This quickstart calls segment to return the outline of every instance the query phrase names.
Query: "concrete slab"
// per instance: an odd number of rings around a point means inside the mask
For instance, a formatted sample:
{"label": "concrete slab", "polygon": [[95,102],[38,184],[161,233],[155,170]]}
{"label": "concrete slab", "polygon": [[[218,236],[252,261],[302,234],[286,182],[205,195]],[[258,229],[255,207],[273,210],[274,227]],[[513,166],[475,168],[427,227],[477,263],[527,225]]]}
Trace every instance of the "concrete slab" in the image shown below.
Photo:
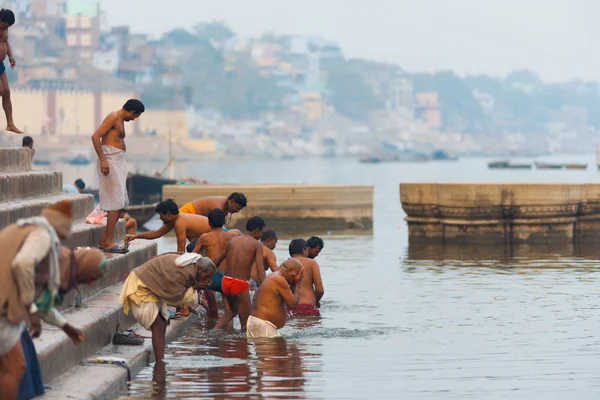
{"label": "concrete slab", "polygon": [[36,171],[30,171],[26,172],[14,172],[2,173],[0,176],[0,202],[40,197],[55,194],[61,193],[62,189],[62,174],[58,172]]}
{"label": "concrete slab", "polygon": [[[88,224],[83,220],[74,222],[72,235],[62,243],[67,247],[72,248],[83,246],[96,247],[105,230],[105,225],[96,225]],[[125,237],[125,220],[121,219],[120,218],[115,229],[115,240],[117,243],[123,241]]]}
{"label": "concrete slab", "polygon": [[31,170],[31,154],[30,150],[26,148],[12,147],[0,147],[0,172],[21,171],[26,171]]}
{"label": "concrete slab", "polygon": [[18,219],[39,216],[43,208],[62,200],[71,200],[73,203],[73,211],[74,219],[83,219],[94,209],[94,202],[93,195],[83,194],[64,194],[60,194],[47,196],[35,199],[29,199],[14,201],[0,203],[0,229],[16,222]]}
{"label": "concrete slab", "polygon": [[[57,379],[49,383],[49,388],[44,396],[39,399],[110,399],[119,394],[120,391],[126,387],[128,380],[128,374],[127,369],[116,365],[85,365],[85,359],[83,365],[78,365]],[[131,379],[135,378],[142,368],[149,364],[153,356],[152,348],[150,339],[146,339],[144,346],[117,346],[110,344],[91,356],[90,359],[109,357],[117,357],[125,360],[131,375]],[[167,342],[172,342],[186,330],[197,317],[193,315],[187,318],[172,321],[167,330]],[[145,330],[140,325],[134,325],[135,331],[143,336],[151,337],[151,333]]]}

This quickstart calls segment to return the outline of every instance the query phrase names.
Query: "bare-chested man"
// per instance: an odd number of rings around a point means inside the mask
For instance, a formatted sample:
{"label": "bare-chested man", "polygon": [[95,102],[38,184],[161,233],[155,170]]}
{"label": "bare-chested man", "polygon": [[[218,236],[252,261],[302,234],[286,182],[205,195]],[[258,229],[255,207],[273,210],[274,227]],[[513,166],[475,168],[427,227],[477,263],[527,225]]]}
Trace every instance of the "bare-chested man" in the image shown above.
{"label": "bare-chested man", "polygon": [[7,55],[8,55],[11,70],[15,68],[16,62],[13,56],[10,45],[8,41],[9,29],[15,22],[15,15],[11,10],[5,9],[1,9],[0,12],[0,94],[2,97],[2,106],[4,110],[7,122],[6,130],[19,134],[24,133],[15,126],[13,119],[12,102],[11,103],[10,91],[4,61]]}
{"label": "bare-chested man", "polygon": [[302,290],[299,305],[292,313],[297,316],[319,316],[320,301],[324,294],[324,289],[319,266],[315,260],[308,257],[308,249],[307,242],[303,239],[295,239],[290,242],[289,249],[290,256],[301,263],[304,271],[304,279],[302,283]]}
{"label": "bare-chested man", "polygon": [[[219,255],[215,261],[217,267],[225,260],[226,264],[225,275],[234,278],[245,280],[250,280],[252,265],[256,262],[261,283],[265,276],[263,254],[263,246],[259,241],[266,223],[259,217],[252,217],[247,221],[246,228],[246,232],[244,235],[235,237],[228,241],[223,252]],[[251,304],[249,292],[246,291],[238,295],[227,297],[225,304],[225,313],[218,322],[216,328],[221,329],[238,314],[242,331],[245,331],[247,320],[251,312]]]}
{"label": "bare-chested man", "polygon": [[313,259],[315,259],[320,253],[323,250],[324,246],[324,242],[321,238],[316,236],[312,236],[307,240],[308,252],[308,258]]}
{"label": "bare-chested man", "polygon": [[177,252],[185,252],[186,246],[186,239],[190,239],[197,238],[211,230],[207,217],[196,215],[180,213],[176,203],[172,199],[168,199],[156,205],[156,211],[159,215],[163,224],[158,230],[127,236],[124,242],[129,243],[136,239],[144,239],[151,240],[159,238],[165,235],[174,229],[177,240]]}
{"label": "bare-chested man", "polygon": [[99,202],[100,209],[107,212],[107,225],[99,244],[100,249],[112,253],[127,253],[127,249],[116,244],[113,240],[115,227],[122,212],[129,202],[126,185],[127,171],[126,166],[125,123],[137,119],[146,109],[140,100],[130,99],[124,104],[123,108],[108,115],[93,135],[91,139],[98,158]]}
{"label": "bare-chested man", "polygon": [[[263,246],[263,255],[265,272],[269,268],[272,272],[276,272],[278,268],[275,254],[273,251],[275,248],[278,241],[278,235],[274,230],[270,229],[264,230],[260,240]],[[250,282],[251,299],[253,299],[256,292],[260,284],[256,263],[252,266]]]}
{"label": "bare-chested man", "polygon": [[235,192],[228,197],[220,196],[214,196],[204,197],[185,204],[178,210],[182,213],[187,213],[207,216],[210,211],[215,208],[218,208],[224,211],[225,215],[231,217],[231,215],[240,211],[247,205],[247,199],[243,193]]}
{"label": "bare-chested man", "polygon": [[[205,233],[199,237],[192,252],[200,254],[214,261],[221,255],[228,241],[234,237],[242,235],[240,231],[236,229],[229,231],[223,231],[223,227],[225,220],[225,213],[220,209],[213,209],[208,214],[208,222],[211,228],[210,232]],[[218,310],[215,295],[212,290],[206,290],[204,291],[208,307],[208,316],[214,318],[218,318]],[[218,273],[221,273],[226,264],[223,261],[219,267]]]}
{"label": "bare-chested man", "polygon": [[260,287],[257,293],[255,307],[247,323],[247,338],[254,338],[264,337],[269,338],[279,336],[277,330],[282,328],[285,324],[286,318],[286,311],[285,306],[292,310],[297,309],[299,303],[304,273],[301,263],[297,260],[293,259],[288,259],[279,267],[278,271],[269,275]]}

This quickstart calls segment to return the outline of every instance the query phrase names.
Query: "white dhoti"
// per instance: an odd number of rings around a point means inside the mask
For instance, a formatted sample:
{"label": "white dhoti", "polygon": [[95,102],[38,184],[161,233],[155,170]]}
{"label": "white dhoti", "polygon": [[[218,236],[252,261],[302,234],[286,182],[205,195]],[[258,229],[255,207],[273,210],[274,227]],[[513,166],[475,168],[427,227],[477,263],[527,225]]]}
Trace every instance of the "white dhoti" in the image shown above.
{"label": "white dhoti", "polygon": [[102,149],[109,166],[109,172],[106,176],[102,174],[100,161],[98,160],[97,166],[99,185],[99,206],[102,211],[116,211],[124,209],[129,203],[126,182],[127,177],[126,158],[126,151],[110,146],[103,144]]}
{"label": "white dhoti", "polygon": [[250,316],[247,321],[247,338],[272,338],[280,336],[275,325],[268,321],[257,318],[253,316]]}
{"label": "white dhoti", "polygon": [[160,312],[163,317],[165,321],[169,321],[170,316],[166,302],[164,300],[160,299],[158,303],[154,302],[145,302],[138,306],[132,300],[128,299],[130,308],[133,316],[139,324],[143,326],[146,330],[151,330],[151,326],[154,322]]}

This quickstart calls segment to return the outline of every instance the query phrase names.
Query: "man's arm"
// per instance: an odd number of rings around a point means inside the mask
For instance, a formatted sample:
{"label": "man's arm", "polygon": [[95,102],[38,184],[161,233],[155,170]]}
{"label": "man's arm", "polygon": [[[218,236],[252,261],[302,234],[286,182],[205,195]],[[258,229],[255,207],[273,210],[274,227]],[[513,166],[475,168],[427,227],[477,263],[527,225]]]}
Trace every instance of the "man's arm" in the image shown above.
{"label": "man's arm", "polygon": [[16,62],[12,54],[11,48],[9,43],[8,40],[4,43],[6,44],[7,54],[9,58],[9,61],[11,69],[14,69],[16,65]]}
{"label": "man's arm", "polygon": [[163,224],[160,228],[156,230],[129,236],[125,237],[125,242],[128,243],[136,239],[144,239],[151,240],[159,238],[165,235],[173,229],[173,224]]}
{"label": "man's arm", "polygon": [[196,253],[205,256],[204,250],[205,252],[204,239],[203,241],[204,234],[199,237],[193,250],[193,253]]}
{"label": "man's arm", "polygon": [[174,227],[175,229],[176,238],[177,242],[177,252],[185,252],[186,248],[186,244],[187,238],[186,233],[186,228],[180,219],[179,218]]}
{"label": "man's arm", "polygon": [[221,253],[214,261],[216,267],[218,268],[223,261],[224,261],[227,256],[228,251],[229,249],[229,245],[231,241],[231,240],[227,242],[225,247]]}
{"label": "man's arm", "polygon": [[277,289],[279,293],[289,309],[294,310],[297,308],[300,299],[301,281],[297,280],[295,284],[294,291],[293,293],[287,281],[282,277],[277,277]]}
{"label": "man's arm", "polygon": [[276,272],[278,269],[275,253],[269,249],[266,250],[268,250],[266,260],[266,264],[268,264],[264,267],[268,267],[272,272]]}
{"label": "man's arm", "polygon": [[319,303],[324,294],[324,288],[320,271],[320,268],[317,262],[313,260],[314,262],[312,269],[313,283],[315,292],[316,300],[317,305],[320,306],[320,304]]}
{"label": "man's arm", "polygon": [[100,161],[101,165],[101,171],[104,175],[108,175],[109,171],[109,167],[104,154],[102,150],[101,138],[108,133],[115,124],[118,119],[117,115],[115,113],[111,113],[105,118],[98,129],[94,133],[91,138],[93,146]]}
{"label": "man's arm", "polygon": [[264,262],[263,245],[257,241],[255,248],[254,262],[256,263],[257,274],[259,286],[266,278],[266,274],[264,266]]}

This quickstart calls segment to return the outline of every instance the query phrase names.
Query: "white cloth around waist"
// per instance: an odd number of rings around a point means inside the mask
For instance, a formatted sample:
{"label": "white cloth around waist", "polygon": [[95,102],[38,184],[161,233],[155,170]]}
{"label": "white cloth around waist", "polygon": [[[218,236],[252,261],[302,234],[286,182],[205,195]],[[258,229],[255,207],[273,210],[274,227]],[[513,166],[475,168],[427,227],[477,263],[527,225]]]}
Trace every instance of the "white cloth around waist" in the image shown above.
{"label": "white cloth around waist", "polygon": [[257,318],[253,316],[249,316],[246,327],[247,329],[247,338],[272,338],[280,336],[275,325],[268,321]]}
{"label": "white cloth around waist", "polygon": [[102,173],[100,159],[97,163],[97,169],[99,184],[99,206],[104,211],[115,211],[124,209],[129,203],[126,182],[127,177],[126,152],[123,150],[103,144],[102,149],[109,167],[109,172],[106,176]]}

